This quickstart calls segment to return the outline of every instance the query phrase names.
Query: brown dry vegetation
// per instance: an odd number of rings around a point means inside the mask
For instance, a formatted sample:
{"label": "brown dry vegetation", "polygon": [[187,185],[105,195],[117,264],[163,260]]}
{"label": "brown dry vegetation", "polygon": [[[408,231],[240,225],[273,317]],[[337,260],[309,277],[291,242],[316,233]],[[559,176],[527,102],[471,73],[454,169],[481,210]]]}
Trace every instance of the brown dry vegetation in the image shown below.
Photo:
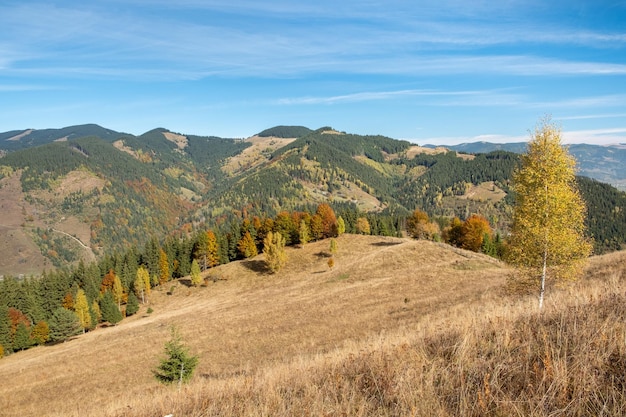
{"label": "brown dry vegetation", "polygon": [[[625,411],[626,331],[626,252],[593,258],[585,280],[564,289],[552,289],[544,314],[537,313],[536,298],[508,295],[504,290],[510,269],[489,258],[429,242],[402,239],[344,235],[339,240],[333,271],[327,267],[327,240],[288,251],[288,266],[276,275],[266,275],[260,257],[219,267],[209,273],[220,279],[203,288],[191,289],[178,285],[170,297],[159,291],[152,296],[153,313],[131,317],[118,326],[97,330],[60,345],[36,348],[0,360],[0,408],[6,416],[51,415],[188,416],[233,415],[270,416],[322,415],[602,415],[620,415]],[[201,357],[193,382],[178,392],[175,388],[159,386],[151,374],[169,334],[168,325],[176,323],[192,351]]]}
{"label": "brown dry vegetation", "polygon": [[50,205],[60,204],[65,197],[77,192],[89,193],[95,189],[103,189],[105,181],[87,170],[83,169],[77,169],[51,183],[51,190],[40,190],[29,192],[31,199],[23,192],[20,180],[21,172],[16,172],[0,180],[0,233],[0,275],[39,274],[42,270],[52,267],[51,263],[41,255],[41,251],[33,241],[31,234],[33,228],[53,228],[56,232],[72,236],[79,240],[87,249],[81,253],[88,261],[93,260],[94,256],[90,249],[90,225],[82,219],[70,215],[62,216],[57,211],[49,209]]}
{"label": "brown dry vegetation", "polygon": [[37,210],[24,199],[20,181],[20,171],[11,175],[0,180],[0,211],[2,215],[0,219],[0,275],[5,274],[32,274],[37,273],[43,269],[51,266],[41,254],[39,249],[33,242],[28,233],[29,227],[43,225],[37,221]]}
{"label": "brown dry vegetation", "polygon": [[186,136],[177,134],[170,132],[162,132],[163,136],[168,140],[172,142],[176,145],[179,150],[182,150],[186,148],[188,144],[188,139]]}
{"label": "brown dry vegetation", "polygon": [[[416,145],[413,145],[408,148],[404,154],[405,157],[411,159],[420,154],[435,155],[449,152],[450,150],[444,147],[429,148]],[[476,157],[473,155],[456,152],[456,156],[462,159],[467,160],[472,160]],[[397,158],[398,156],[397,154],[393,154],[386,157],[391,160]]]}
{"label": "brown dry vegetation", "polygon": [[245,140],[252,144],[236,156],[229,158],[222,168],[224,172],[230,175],[236,174],[255,167],[267,161],[267,155],[287,145],[296,140],[295,138],[262,137],[254,136]]}
{"label": "brown dry vegetation", "polygon": [[496,202],[500,201],[506,197],[506,192],[502,189],[495,185],[494,181],[490,181],[475,185],[472,184],[464,195],[458,197],[458,198],[479,201],[489,201]]}

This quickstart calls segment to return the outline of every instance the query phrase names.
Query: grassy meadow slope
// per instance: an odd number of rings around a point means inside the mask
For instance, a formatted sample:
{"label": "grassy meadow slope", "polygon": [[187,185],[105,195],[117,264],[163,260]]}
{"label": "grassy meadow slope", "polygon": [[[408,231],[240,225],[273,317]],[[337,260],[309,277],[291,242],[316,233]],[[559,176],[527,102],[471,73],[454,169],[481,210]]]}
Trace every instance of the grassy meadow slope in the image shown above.
{"label": "grassy meadow slope", "polygon": [[32,349],[3,358],[0,363],[0,408],[6,416],[51,415],[102,415],[122,408],[121,414],[150,407],[150,399],[168,395],[170,389],[159,386],[151,373],[169,337],[168,325],[177,324],[193,352],[201,356],[195,379],[199,383],[224,383],[230,379],[249,378],[262,372],[294,362],[301,363],[334,356],[345,349],[355,349],[388,334],[412,333],[425,318],[480,301],[500,291],[508,271],[502,264],[487,257],[428,242],[389,238],[345,235],[338,239],[339,249],[334,270],[329,270],[326,255],[328,241],[312,243],[301,249],[289,248],[287,267],[275,275],[266,275],[261,267],[261,258],[227,264],[211,272],[220,279],[196,290],[177,283],[171,297],[160,291],[153,291],[151,303],[154,312],[148,315],[144,306],[138,315],[127,319],[121,325],[96,330],[65,343]]}
{"label": "grassy meadow slope", "polygon": [[[38,347],[0,360],[0,408],[5,416],[126,416],[291,415],[550,415],[559,409],[563,415],[598,415],[604,406],[609,416],[624,410],[626,366],[625,311],[626,252],[619,252],[592,259],[585,279],[565,289],[551,288],[543,316],[537,313],[536,298],[507,295],[505,287],[512,270],[491,258],[426,241],[366,236],[342,235],[333,271],[327,265],[328,240],[313,243],[301,248],[289,248],[287,267],[275,275],[265,274],[260,257],[216,267],[206,288],[190,288],[175,282],[172,296],[154,290],[150,304],[154,312],[148,315],[145,308],[116,327],[103,328],[55,346]],[[201,358],[192,383],[182,389],[160,386],[150,373],[160,358],[171,324],[178,326],[192,352]]]}

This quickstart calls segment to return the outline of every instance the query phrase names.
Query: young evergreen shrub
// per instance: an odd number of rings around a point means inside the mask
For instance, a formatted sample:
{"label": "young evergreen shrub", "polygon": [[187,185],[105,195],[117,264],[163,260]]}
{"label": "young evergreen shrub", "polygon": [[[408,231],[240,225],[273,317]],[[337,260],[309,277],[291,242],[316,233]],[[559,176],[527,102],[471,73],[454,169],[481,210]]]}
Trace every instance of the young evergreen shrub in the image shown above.
{"label": "young evergreen shrub", "polygon": [[160,360],[160,365],[153,372],[156,379],[160,382],[166,384],[178,383],[179,387],[183,382],[187,382],[191,379],[194,370],[198,363],[198,357],[190,355],[187,347],[183,344],[182,339],[176,328],[172,326],[171,331],[171,339],[165,345],[165,351],[166,357]]}
{"label": "young evergreen shrub", "polygon": [[139,302],[137,298],[133,292],[129,292],[128,299],[126,307],[126,316],[130,316],[136,314],[139,309]]}

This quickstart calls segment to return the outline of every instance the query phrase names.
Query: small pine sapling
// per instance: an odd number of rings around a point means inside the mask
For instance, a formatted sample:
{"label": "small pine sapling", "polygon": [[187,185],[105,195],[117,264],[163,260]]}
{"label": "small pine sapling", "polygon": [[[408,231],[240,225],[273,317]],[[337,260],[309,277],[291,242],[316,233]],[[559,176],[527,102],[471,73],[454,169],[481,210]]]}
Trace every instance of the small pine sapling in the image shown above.
{"label": "small pine sapling", "polygon": [[160,365],[153,372],[156,379],[160,382],[166,384],[178,383],[179,390],[183,382],[187,382],[191,379],[194,370],[198,363],[198,357],[190,355],[187,348],[184,344],[178,330],[172,326],[171,331],[171,339],[165,345],[165,353],[166,357],[160,360]]}

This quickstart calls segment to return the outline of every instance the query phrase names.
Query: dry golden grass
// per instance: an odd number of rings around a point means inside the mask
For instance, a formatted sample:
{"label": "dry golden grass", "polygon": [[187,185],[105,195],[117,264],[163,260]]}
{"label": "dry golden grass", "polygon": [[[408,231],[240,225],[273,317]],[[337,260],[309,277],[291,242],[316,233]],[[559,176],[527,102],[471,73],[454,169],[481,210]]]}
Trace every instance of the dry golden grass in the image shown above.
{"label": "dry golden grass", "polygon": [[507,194],[504,190],[495,185],[494,181],[487,181],[489,182],[484,182],[478,185],[473,185],[468,189],[464,195],[457,197],[461,199],[466,199],[478,201],[487,201],[498,202],[505,198]]}
{"label": "dry golden grass", "polygon": [[[290,250],[287,268],[275,275],[264,274],[260,258],[224,265],[211,272],[221,279],[205,288],[191,289],[178,285],[172,296],[156,292],[151,299],[154,312],[127,319],[117,327],[97,330],[68,342],[15,354],[0,361],[0,414],[10,416],[47,415],[188,416],[231,415],[270,416],[327,415],[555,415],[601,415],[603,405],[608,416],[624,410],[626,349],[624,319],[626,315],[625,276],[626,253],[619,253],[592,259],[587,279],[565,289],[551,289],[543,314],[537,314],[536,299],[504,294],[508,268],[489,258],[429,242],[400,239],[342,235],[332,272],[327,265],[327,240]],[[151,373],[169,336],[167,325],[176,324],[200,362],[193,381],[179,392],[174,388],[158,386]]]}
{"label": "dry golden grass", "polygon": [[267,154],[275,151],[287,145],[296,140],[295,138],[263,137],[253,136],[245,140],[252,144],[235,156],[228,158],[222,169],[226,174],[233,175],[251,169],[260,165],[268,161]]}

